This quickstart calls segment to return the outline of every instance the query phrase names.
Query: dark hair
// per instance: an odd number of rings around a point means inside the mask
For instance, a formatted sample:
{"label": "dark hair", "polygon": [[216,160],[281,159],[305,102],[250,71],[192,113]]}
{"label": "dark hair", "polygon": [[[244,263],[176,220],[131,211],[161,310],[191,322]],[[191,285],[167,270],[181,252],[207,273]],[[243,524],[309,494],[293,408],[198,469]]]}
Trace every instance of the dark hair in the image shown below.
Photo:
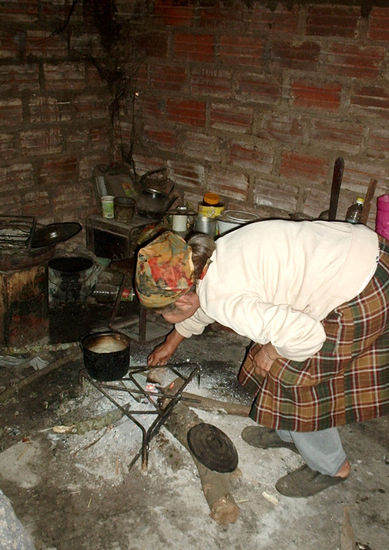
{"label": "dark hair", "polygon": [[194,234],[188,241],[188,245],[192,248],[192,259],[194,266],[194,272],[195,282],[199,279],[206,264],[209,259],[214,251],[216,247],[215,242],[208,234]]}

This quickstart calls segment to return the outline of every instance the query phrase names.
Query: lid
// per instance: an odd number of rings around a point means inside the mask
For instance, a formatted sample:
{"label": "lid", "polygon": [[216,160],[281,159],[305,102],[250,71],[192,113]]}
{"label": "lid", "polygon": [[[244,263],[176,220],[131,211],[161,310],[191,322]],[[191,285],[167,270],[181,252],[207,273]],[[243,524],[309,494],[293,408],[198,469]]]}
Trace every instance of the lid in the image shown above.
{"label": "lid", "polygon": [[246,223],[257,220],[259,219],[257,215],[249,212],[244,211],[232,210],[226,210],[218,219],[225,221],[233,222],[238,223]]}
{"label": "lid", "polygon": [[61,223],[55,223],[44,226],[38,229],[33,233],[31,241],[31,248],[38,248],[52,245],[59,242],[64,242],[77,234],[81,231],[82,227],[78,222],[65,222]]}
{"label": "lid", "polygon": [[220,199],[219,195],[215,193],[211,192],[206,192],[203,197],[203,201],[210,205],[215,205],[219,203]]}
{"label": "lid", "polygon": [[238,464],[238,453],[232,441],[225,433],[215,426],[207,423],[199,423],[191,428],[188,432],[187,437],[188,446],[193,454],[203,465],[212,470],[222,473],[226,473],[234,471]]}
{"label": "lid", "polygon": [[359,204],[364,204],[364,198],[362,197],[357,197],[356,202]]}

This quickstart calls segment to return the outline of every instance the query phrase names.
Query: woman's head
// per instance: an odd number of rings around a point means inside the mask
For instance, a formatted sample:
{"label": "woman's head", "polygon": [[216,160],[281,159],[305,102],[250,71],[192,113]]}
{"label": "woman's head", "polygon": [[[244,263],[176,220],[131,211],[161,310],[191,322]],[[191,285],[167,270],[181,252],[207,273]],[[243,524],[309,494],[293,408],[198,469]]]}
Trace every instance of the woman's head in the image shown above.
{"label": "woman's head", "polygon": [[[145,307],[155,308],[161,314],[172,312],[177,308],[188,305],[188,299],[193,307],[196,302],[195,283],[200,277],[215,247],[214,240],[206,235],[195,235],[187,242],[175,233],[167,231],[139,250],[135,280],[137,294],[140,301]],[[185,297],[184,301],[178,300]]]}

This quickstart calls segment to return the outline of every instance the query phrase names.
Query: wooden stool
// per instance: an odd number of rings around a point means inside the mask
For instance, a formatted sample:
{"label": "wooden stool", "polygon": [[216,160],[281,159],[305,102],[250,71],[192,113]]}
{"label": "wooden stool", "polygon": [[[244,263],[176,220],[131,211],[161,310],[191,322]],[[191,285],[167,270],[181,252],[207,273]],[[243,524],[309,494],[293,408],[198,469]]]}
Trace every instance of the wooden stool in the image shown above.
{"label": "wooden stool", "polygon": [[[112,260],[108,268],[115,273],[120,273],[122,276],[121,281],[109,321],[109,327],[112,329],[118,328],[118,325],[114,326],[114,319],[115,319],[119,309],[123,290],[127,287],[132,287],[133,276],[136,263],[135,257],[127,258],[120,260]],[[139,303],[139,338],[138,343],[143,344],[147,343],[146,338],[146,320],[147,310]],[[120,324],[120,328],[123,328],[131,323],[131,320],[124,320]]]}

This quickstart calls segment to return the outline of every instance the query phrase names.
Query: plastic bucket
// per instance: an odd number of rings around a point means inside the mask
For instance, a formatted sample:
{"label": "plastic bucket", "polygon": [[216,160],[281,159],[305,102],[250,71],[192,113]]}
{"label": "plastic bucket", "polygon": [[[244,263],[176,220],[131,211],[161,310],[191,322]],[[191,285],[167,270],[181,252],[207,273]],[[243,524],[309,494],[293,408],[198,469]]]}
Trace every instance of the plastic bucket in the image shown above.
{"label": "plastic bucket", "polygon": [[376,232],[380,235],[389,240],[389,194],[378,197],[377,202],[376,225]]}
{"label": "plastic bucket", "polygon": [[49,297],[51,301],[62,303],[84,302],[89,295],[93,292],[96,282],[97,271],[94,262],[89,258],[81,256],[64,256],[51,259],[48,263]]}

